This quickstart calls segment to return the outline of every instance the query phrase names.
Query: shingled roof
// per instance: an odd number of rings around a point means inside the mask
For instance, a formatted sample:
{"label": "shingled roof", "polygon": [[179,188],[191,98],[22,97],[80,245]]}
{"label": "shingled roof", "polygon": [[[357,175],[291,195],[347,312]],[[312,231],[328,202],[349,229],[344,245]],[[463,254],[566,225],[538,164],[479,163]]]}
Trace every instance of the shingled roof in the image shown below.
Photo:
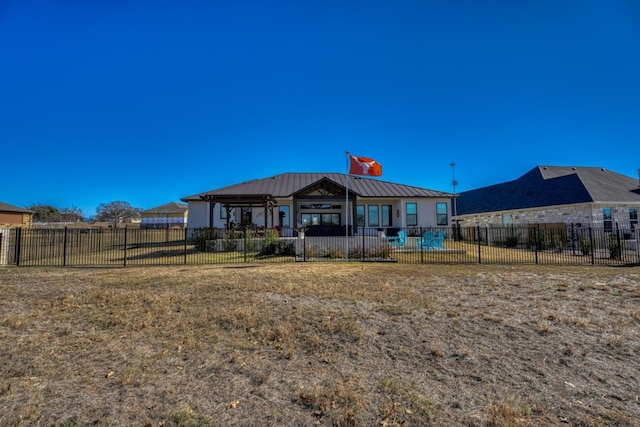
{"label": "shingled roof", "polygon": [[[328,180],[345,188],[347,175],[338,173],[285,173],[265,178],[253,180],[181,198],[182,201],[200,201],[203,197],[212,196],[270,195],[275,198],[287,198],[308,187],[322,180]],[[354,193],[359,197],[424,198],[433,198],[452,197],[452,194],[408,185],[399,184],[358,176],[349,176],[349,191]]]}
{"label": "shingled roof", "polygon": [[152,214],[161,213],[163,214],[169,212],[186,212],[188,208],[188,205],[180,203],[175,202],[172,202],[156,207],[145,210],[141,213]]}
{"label": "shingled roof", "polygon": [[640,185],[638,180],[600,167],[579,167],[537,166],[516,180],[468,191],[460,193],[457,203],[457,211],[459,215],[549,206],[583,203],[601,202],[620,203],[640,203]]}
{"label": "shingled roof", "polygon": [[12,205],[6,203],[0,202],[0,211],[5,212],[27,213],[33,213],[33,211],[23,208],[22,208]]}

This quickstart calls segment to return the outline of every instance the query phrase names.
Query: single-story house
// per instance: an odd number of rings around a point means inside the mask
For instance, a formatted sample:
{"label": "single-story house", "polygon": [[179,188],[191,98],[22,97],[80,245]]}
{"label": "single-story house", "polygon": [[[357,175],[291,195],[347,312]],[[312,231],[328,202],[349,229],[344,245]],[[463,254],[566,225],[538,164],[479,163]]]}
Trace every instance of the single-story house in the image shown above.
{"label": "single-story house", "polygon": [[6,203],[0,202],[0,227],[30,227],[32,223],[33,211],[15,206]]}
{"label": "single-story house", "polygon": [[537,166],[516,180],[467,191],[460,193],[457,200],[456,221],[464,227],[477,226],[491,226],[495,227],[515,225],[545,224],[572,225],[579,227],[596,227],[613,230],[614,225],[627,230],[636,228],[638,223],[638,212],[640,208],[640,180],[599,167],[577,167]]}
{"label": "single-story house", "polygon": [[187,223],[188,204],[173,202],[171,202],[157,207],[142,211],[140,215],[140,228],[152,229],[185,228]]}
{"label": "single-story house", "polygon": [[361,227],[374,228],[383,231],[390,228],[423,227],[445,227],[451,225],[451,201],[454,194],[403,184],[398,184],[370,178],[337,173],[285,173],[265,178],[253,180],[185,197],[180,200],[188,203],[188,228],[228,228],[234,224],[270,228],[286,228],[297,229],[313,226],[332,228]]}

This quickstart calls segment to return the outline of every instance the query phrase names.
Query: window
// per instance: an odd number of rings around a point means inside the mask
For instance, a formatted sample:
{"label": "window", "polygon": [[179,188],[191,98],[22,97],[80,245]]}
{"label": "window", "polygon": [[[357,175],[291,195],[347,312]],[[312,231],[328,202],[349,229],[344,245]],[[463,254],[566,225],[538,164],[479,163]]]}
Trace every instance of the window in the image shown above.
{"label": "window", "polygon": [[226,208],[223,204],[219,204],[219,209],[220,219],[227,219],[227,212]]}
{"label": "window", "polygon": [[288,206],[279,206],[279,225],[282,227],[290,227],[290,207]]}
{"label": "window", "polygon": [[436,202],[436,207],[437,225],[448,225],[448,203],[444,202],[438,202],[437,204]]}
{"label": "window", "polygon": [[603,208],[602,213],[603,211],[603,219],[604,231],[607,232],[611,232],[613,229],[612,212],[612,208]]}
{"label": "window", "polygon": [[629,211],[629,216],[631,228],[633,230],[635,229],[638,223],[638,209],[636,208],[630,208]]}
{"label": "window", "polygon": [[342,205],[334,205],[328,204],[324,203],[326,204],[308,204],[302,205],[299,207],[303,210],[307,210],[314,209],[314,210],[319,209],[342,209]]}
{"label": "window", "polygon": [[365,222],[365,206],[363,205],[357,205],[356,208],[356,223],[357,227],[363,227],[366,225]]}
{"label": "window", "polygon": [[508,226],[513,225],[513,218],[511,214],[506,214],[502,215],[502,220],[503,226]]}
{"label": "window", "polygon": [[383,205],[381,206],[382,210],[382,218],[381,216],[382,221],[381,226],[384,227],[390,227],[392,224],[392,206],[390,205]]}
{"label": "window", "polygon": [[376,227],[380,225],[379,220],[379,209],[378,205],[368,205],[368,225],[371,227]]}
{"label": "window", "polygon": [[415,203],[406,203],[406,226],[416,226],[418,225],[417,216],[417,204]]}
{"label": "window", "polygon": [[340,214],[336,213],[310,213],[312,214],[303,213],[301,216],[302,224],[303,226],[316,225],[340,225],[341,221]]}

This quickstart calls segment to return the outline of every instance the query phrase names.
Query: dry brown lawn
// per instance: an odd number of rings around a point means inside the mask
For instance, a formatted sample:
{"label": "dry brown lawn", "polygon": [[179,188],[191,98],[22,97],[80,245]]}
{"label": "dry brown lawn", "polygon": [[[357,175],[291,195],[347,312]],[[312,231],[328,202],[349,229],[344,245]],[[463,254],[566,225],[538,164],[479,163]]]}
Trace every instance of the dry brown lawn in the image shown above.
{"label": "dry brown lawn", "polygon": [[639,426],[640,412],[640,267],[600,267],[364,264],[358,263],[283,264],[109,268],[0,268],[0,426],[13,426],[391,426]]}

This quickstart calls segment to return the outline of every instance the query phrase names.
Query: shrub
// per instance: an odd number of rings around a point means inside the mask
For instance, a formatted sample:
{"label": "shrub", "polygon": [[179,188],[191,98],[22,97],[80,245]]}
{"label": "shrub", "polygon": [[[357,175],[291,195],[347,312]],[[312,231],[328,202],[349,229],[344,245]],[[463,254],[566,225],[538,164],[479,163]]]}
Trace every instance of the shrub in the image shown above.
{"label": "shrub", "polygon": [[232,237],[230,234],[228,238],[224,240],[223,247],[225,251],[234,251],[236,250],[238,245],[237,241],[238,240],[230,237]]}
{"label": "shrub", "polygon": [[508,248],[515,248],[518,246],[520,235],[514,226],[510,226],[508,230],[507,231],[507,236],[505,240],[505,246]]}
{"label": "shrub", "polygon": [[565,243],[560,233],[553,235],[553,245],[557,250],[558,252],[562,252],[565,248]]}
{"label": "shrub", "polygon": [[611,235],[609,239],[608,247],[609,251],[610,259],[617,260],[621,260],[622,251],[621,250],[621,245],[618,241],[616,237],[616,236]]}
{"label": "shrub", "polygon": [[357,248],[350,249],[348,255],[350,259],[363,259],[365,255],[365,253],[362,247],[355,247]]}
{"label": "shrub", "polygon": [[590,255],[591,253],[591,243],[588,237],[584,236],[583,235],[578,242],[578,246],[580,251],[583,255]]}
{"label": "shrub", "polygon": [[293,242],[288,242],[284,240],[278,240],[265,244],[265,245],[258,255],[263,256],[272,255],[295,256],[295,248]]}
{"label": "shrub", "polygon": [[191,240],[194,245],[196,250],[202,252],[207,251],[207,241],[214,240],[221,238],[222,234],[220,230],[216,229],[203,228],[201,229],[194,229],[192,235]]}

